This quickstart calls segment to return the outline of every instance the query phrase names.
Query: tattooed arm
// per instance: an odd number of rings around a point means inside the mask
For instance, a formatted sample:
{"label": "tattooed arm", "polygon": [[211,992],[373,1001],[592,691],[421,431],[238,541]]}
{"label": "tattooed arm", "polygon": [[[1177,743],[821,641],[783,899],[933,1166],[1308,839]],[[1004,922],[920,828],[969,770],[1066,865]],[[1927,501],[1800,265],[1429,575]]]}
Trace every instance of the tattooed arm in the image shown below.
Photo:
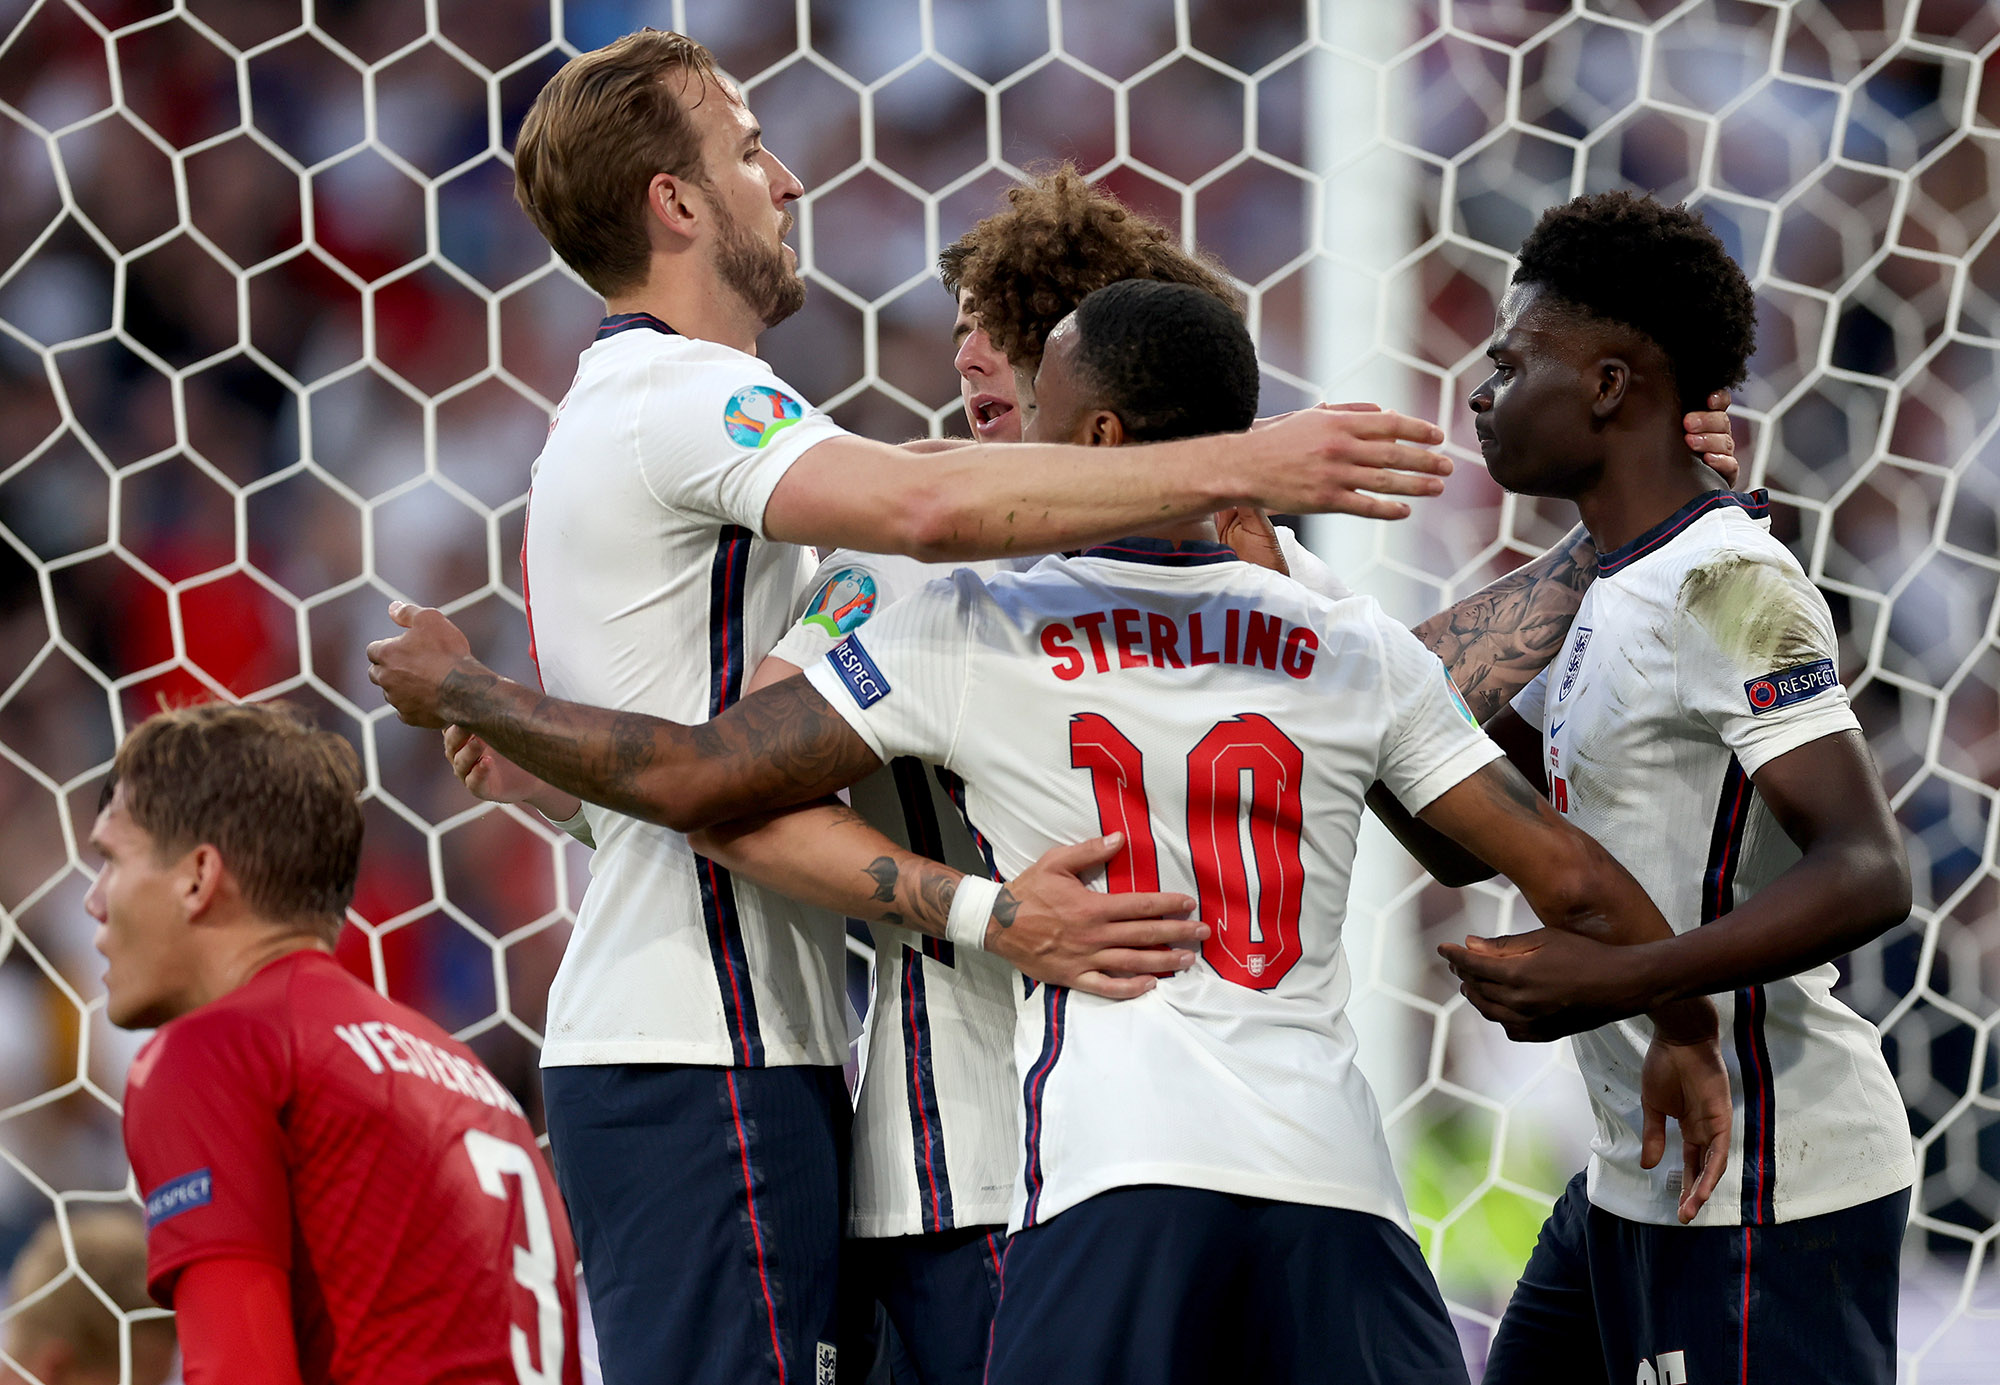
{"label": "tattooed arm", "polygon": [[1586,589],[1595,577],[1596,549],[1580,524],[1553,548],[1413,628],[1415,635],[1444,662],[1478,722],[1485,724],[1525,688],[1560,649]]}
{"label": "tattooed arm", "polygon": [[[1486,726],[1508,714],[1508,704],[1560,650],[1585,589],[1594,578],[1596,551],[1581,525],[1549,551],[1413,628],[1415,635],[1443,661],[1476,719]],[[1411,855],[1439,882],[1456,888],[1492,877],[1494,866],[1405,810],[1379,781],[1367,791],[1368,806]],[[1540,760],[1538,740],[1527,763]]]}
{"label": "tattooed arm", "polygon": [[[1089,888],[1080,876],[1107,863],[1124,845],[1117,835],[1053,850],[1002,886],[987,925],[986,949],[1032,977],[1118,1000],[1142,994],[1156,985],[1155,974],[1173,974],[1191,966],[1208,928],[1185,917],[1193,903],[1183,895],[1109,894]],[[941,937],[962,873],[898,846],[851,808],[830,804],[707,829],[690,837],[696,849],[738,875],[845,916],[893,924]]]}
{"label": "tattooed arm", "polygon": [[663,719],[562,701],[501,677],[472,658],[463,635],[440,612],[397,602],[390,615],[407,633],[369,645],[370,675],[406,723],[422,726],[458,725],[549,785],[634,817],[684,831],[823,797],[877,769],[882,761],[804,679],[788,679],[748,696],[712,721],[691,727]]}
{"label": "tattooed arm", "polygon": [[[560,701],[500,677],[471,658],[464,636],[441,613],[398,603],[390,613],[406,634],[369,645],[370,676],[407,723],[423,726],[456,724],[555,787],[635,817],[687,831],[819,799],[879,768],[881,761],[803,677],[788,677],[759,689],[715,719],[696,727]],[[1080,875],[1107,863],[1124,845],[1115,835],[1051,851],[1004,886],[988,921],[987,948],[1033,978],[1111,998],[1140,995],[1157,983],[1151,973],[1185,970],[1210,929],[1186,918],[1195,901],[1179,894],[1105,894],[1085,886]],[[790,894],[861,918],[881,918],[941,937],[961,873],[902,850],[847,809],[820,805],[803,814],[779,815],[780,837],[731,826],[708,834],[703,843],[725,864]]]}
{"label": "tattooed arm", "polygon": [[690,833],[693,849],[733,872],[806,903],[864,922],[882,922],[943,938],[950,908],[963,873],[906,849],[882,833],[858,811],[833,799],[772,815],[741,819]]}

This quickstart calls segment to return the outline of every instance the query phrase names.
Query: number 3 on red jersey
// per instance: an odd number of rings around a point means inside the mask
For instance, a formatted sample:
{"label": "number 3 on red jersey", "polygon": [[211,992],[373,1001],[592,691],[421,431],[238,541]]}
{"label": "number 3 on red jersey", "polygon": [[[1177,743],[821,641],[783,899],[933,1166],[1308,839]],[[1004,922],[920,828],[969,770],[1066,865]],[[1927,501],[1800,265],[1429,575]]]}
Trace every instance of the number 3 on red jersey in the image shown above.
{"label": "number 3 on red jersey", "polygon": [[463,1141],[481,1190],[490,1196],[506,1202],[509,1178],[517,1185],[528,1245],[513,1247],[514,1278],[536,1299],[537,1350],[531,1348],[528,1333],[518,1324],[509,1325],[511,1354],[518,1385],[561,1385],[566,1332],[557,1284],[558,1261],[552,1226],[533,1157],[518,1145],[475,1128],[466,1131]]}
{"label": "number 3 on red jersey", "polygon": [[[1212,935],[1203,945],[1203,958],[1222,978],[1256,990],[1273,988],[1300,957],[1299,927],[1304,879],[1300,848],[1302,752],[1269,718],[1253,714],[1218,722],[1187,755],[1187,824],[1201,919],[1211,924]],[[1159,871],[1139,748],[1102,715],[1087,712],[1070,719],[1072,766],[1090,771],[1102,831],[1125,833],[1126,848],[1107,865],[1107,887],[1111,892],[1159,891]],[[1241,826],[1247,808],[1248,832],[1259,886],[1253,906]],[[1250,779],[1246,805],[1244,775]]]}

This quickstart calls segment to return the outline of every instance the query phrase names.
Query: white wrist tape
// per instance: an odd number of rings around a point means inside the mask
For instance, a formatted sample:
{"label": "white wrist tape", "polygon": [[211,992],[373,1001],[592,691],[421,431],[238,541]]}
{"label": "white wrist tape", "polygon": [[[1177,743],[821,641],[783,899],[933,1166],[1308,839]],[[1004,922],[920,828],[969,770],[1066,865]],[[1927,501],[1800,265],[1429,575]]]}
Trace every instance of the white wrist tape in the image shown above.
{"label": "white wrist tape", "polygon": [[1002,886],[1000,882],[967,875],[958,883],[948,915],[946,927],[946,939],[957,946],[984,951],[988,925]]}

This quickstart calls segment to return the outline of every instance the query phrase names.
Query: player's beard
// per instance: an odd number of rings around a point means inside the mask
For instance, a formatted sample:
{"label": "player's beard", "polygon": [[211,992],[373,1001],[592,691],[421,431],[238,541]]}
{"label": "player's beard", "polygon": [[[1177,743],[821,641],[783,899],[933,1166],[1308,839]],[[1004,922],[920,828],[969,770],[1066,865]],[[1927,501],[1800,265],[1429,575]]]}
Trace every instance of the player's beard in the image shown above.
{"label": "player's beard", "polygon": [[[806,299],[806,284],[786,258],[784,245],[765,242],[748,231],[731,213],[722,213],[717,269],[724,283],[736,293],[767,328],[774,327],[798,311]],[[780,237],[789,231],[794,218],[786,212],[780,227]]]}

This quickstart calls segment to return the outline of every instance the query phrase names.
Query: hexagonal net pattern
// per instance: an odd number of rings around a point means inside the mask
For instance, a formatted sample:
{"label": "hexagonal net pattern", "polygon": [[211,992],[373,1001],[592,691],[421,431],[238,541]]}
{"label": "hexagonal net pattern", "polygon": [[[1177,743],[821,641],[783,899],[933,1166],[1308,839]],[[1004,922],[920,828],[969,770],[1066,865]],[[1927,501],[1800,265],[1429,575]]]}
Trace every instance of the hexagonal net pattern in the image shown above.
{"label": "hexagonal net pattern", "polygon": [[[429,737],[399,726],[367,685],[361,651],[393,596],[444,606],[496,667],[528,673],[518,566],[527,468],[600,309],[512,206],[509,147],[529,101],[563,59],[650,19],[708,42],[806,187],[798,242],[812,300],[764,342],[776,369],[853,429],[886,439],[962,431],[935,255],[1040,162],[1065,158],[1225,261],[1242,286],[1265,370],[1262,412],[1359,394],[1440,420],[1461,466],[1448,494],[1403,525],[1308,528],[1342,575],[1412,621],[1498,575],[1566,530],[1574,512],[1501,494],[1481,470],[1464,409],[1515,248],[1543,207],[1579,192],[1626,185],[1699,206],[1756,283],[1761,345],[1735,409],[1748,482],[1771,488],[1776,525],[1833,604],[1846,679],[1907,837],[1918,898],[1911,920],[1843,963],[1843,998],[1877,1022],[1906,1097],[1922,1170],[1905,1268],[1903,1351],[1909,1379],[1943,1380],[1994,1350],[2000,1299],[1990,1248],[2000,1216],[2000,1058],[1995,1058],[1996,774],[2000,774],[2000,245],[2000,13],[1976,0],[1491,0],[1352,5],[1274,0],[676,0],[672,5],[386,0],[315,6],[251,0],[0,0],[0,1199],[0,1262],[44,1220],[134,1196],[116,1125],[132,1037],[108,1027],[83,899],[94,869],[85,840],[117,738],[163,698],[293,699],[362,748],[369,777],[367,855],[342,959],[466,1038],[535,1112],[543,998],[579,898],[586,855],[528,813],[471,803]],[[1565,1048],[1512,1047],[1468,1010],[1428,955],[1439,938],[1532,925],[1508,889],[1426,886],[1371,836],[1350,925],[1360,1026],[1418,1227],[1476,1365],[1545,1209],[1583,1157],[1592,1125]],[[149,1313],[93,1290],[100,1312]]]}

